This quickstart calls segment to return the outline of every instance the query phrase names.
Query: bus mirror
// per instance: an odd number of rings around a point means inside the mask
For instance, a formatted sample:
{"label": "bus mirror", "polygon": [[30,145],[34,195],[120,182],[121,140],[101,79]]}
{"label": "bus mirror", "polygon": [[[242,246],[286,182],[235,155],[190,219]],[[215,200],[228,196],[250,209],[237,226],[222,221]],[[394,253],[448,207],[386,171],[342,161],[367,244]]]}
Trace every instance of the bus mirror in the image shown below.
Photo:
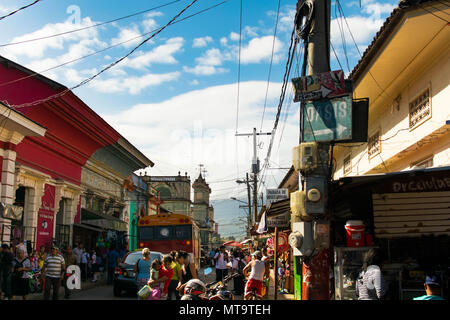
{"label": "bus mirror", "polygon": [[212,268],[209,267],[204,270],[204,275],[210,275],[208,274],[212,273]]}

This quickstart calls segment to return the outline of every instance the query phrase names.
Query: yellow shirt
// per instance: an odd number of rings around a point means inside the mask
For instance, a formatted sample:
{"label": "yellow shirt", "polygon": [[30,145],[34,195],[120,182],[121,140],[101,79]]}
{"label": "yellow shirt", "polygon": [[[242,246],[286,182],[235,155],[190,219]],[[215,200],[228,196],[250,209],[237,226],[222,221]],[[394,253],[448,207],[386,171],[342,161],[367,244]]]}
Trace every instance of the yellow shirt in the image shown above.
{"label": "yellow shirt", "polygon": [[174,271],[173,275],[172,280],[176,280],[178,281],[180,280],[178,276],[178,271],[182,269],[181,268],[178,262],[172,262],[172,265],[171,266]]}

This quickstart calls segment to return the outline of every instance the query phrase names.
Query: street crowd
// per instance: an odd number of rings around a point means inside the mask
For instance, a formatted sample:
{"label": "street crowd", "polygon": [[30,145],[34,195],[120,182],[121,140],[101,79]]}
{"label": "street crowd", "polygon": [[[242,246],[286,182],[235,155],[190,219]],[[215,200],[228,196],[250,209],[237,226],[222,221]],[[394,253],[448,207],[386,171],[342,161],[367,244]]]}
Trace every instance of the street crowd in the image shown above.
{"label": "street crowd", "polygon": [[27,248],[22,242],[17,239],[11,242],[11,247],[7,244],[2,244],[0,248],[0,299],[5,300],[16,300],[17,297],[22,297],[23,300],[27,300],[29,294],[36,293],[43,293],[45,300],[49,300],[51,292],[53,290],[52,299],[58,301],[60,287],[63,286],[64,290],[64,299],[70,299],[71,291],[67,286],[67,280],[72,274],[66,272],[67,267],[74,265],[79,266],[81,273],[81,281],[88,281],[97,282],[100,274],[107,273],[108,282],[111,283],[115,268],[117,264],[126,253],[126,250],[118,250],[113,246],[110,248],[98,248],[90,250],[85,248],[82,243],[77,244],[73,249],[69,246],[62,249],[55,245],[51,245],[48,251],[45,246],[41,246],[38,251],[34,250],[29,254]]}

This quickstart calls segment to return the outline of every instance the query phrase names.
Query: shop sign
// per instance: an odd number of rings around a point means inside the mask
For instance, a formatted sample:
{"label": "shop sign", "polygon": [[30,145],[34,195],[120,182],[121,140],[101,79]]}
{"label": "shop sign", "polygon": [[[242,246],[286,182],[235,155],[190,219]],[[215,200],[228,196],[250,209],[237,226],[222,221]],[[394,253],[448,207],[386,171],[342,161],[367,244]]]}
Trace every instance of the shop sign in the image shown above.
{"label": "shop sign", "polygon": [[149,177],[149,181],[152,182],[174,182],[176,181],[176,177]]}
{"label": "shop sign", "polygon": [[295,95],[294,102],[298,102],[302,100],[313,100],[330,98],[339,96],[344,94],[347,92],[344,79],[344,73],[341,69],[336,71],[326,72],[292,79]]}
{"label": "shop sign", "polygon": [[49,247],[51,243],[53,237],[54,223],[55,209],[54,211],[55,193],[55,187],[47,184],[45,184],[44,194],[41,199],[41,206],[38,212],[37,231],[36,248],[38,248],[42,245]]}
{"label": "shop sign", "polygon": [[408,193],[427,192],[431,192],[450,191],[450,171],[437,171],[435,172],[430,172],[418,175],[393,178],[388,182],[379,185],[374,189],[378,193]]}
{"label": "shop sign", "polygon": [[290,215],[289,211],[286,212],[277,216],[267,217],[267,226],[270,228],[279,227],[277,228],[284,227],[289,227],[290,225]]}
{"label": "shop sign", "polygon": [[268,204],[279,200],[287,199],[289,198],[289,194],[288,189],[267,189],[266,192],[266,200]]}
{"label": "shop sign", "polygon": [[352,99],[350,95],[345,96],[328,100],[315,101],[306,103],[304,110],[303,125],[304,131],[303,142],[322,141],[327,141],[350,140],[352,137]]}

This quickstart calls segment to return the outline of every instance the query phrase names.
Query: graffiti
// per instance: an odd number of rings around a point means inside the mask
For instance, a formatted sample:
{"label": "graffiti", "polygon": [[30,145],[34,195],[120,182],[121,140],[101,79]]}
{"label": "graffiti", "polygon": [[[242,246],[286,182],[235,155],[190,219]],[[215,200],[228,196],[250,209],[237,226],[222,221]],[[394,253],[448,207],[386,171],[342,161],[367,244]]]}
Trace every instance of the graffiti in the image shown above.
{"label": "graffiti", "polygon": [[406,183],[400,182],[393,182],[392,187],[393,191],[397,193],[402,192],[409,192],[432,191],[441,191],[450,190],[450,178],[438,178],[432,177],[426,180],[421,180],[411,181]]}

